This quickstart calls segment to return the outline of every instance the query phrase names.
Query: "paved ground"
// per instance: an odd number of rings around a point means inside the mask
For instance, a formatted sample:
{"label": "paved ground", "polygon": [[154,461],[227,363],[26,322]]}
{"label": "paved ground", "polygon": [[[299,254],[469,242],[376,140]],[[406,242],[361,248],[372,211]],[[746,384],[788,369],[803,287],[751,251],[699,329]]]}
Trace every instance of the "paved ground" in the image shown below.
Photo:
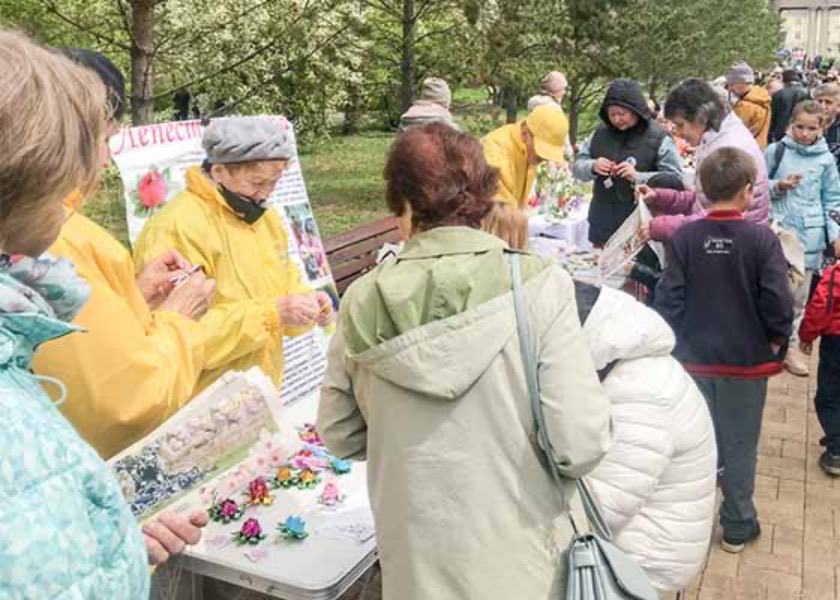
{"label": "paved ground", "polygon": [[833,480],[824,475],[816,463],[822,449],[819,444],[822,433],[813,410],[816,366],[814,361],[811,378],[795,378],[785,374],[771,380],[764,420],[759,460],[756,496],[763,533],[761,538],[739,555],[729,555],[719,549],[720,529],[716,531],[705,570],[695,581],[686,595],[689,600],[840,600],[840,480]]}

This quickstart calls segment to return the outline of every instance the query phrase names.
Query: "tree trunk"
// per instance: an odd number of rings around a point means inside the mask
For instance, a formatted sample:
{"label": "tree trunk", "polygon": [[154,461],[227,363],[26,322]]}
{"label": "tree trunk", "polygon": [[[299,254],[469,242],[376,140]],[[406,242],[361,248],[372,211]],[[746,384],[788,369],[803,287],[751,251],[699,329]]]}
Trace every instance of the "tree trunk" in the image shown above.
{"label": "tree trunk", "polygon": [[568,95],[569,113],[568,117],[569,119],[569,139],[572,146],[577,145],[577,137],[579,124],[580,104],[580,98],[576,92]]}
{"label": "tree trunk", "polygon": [[403,0],[402,33],[402,51],[400,72],[401,76],[401,111],[406,112],[414,101],[415,51],[415,0]]}
{"label": "tree trunk", "polygon": [[362,101],[360,92],[357,84],[354,82],[346,85],[347,99],[344,109],[344,118],[342,132],[345,135],[350,135],[358,133],[359,129],[359,124],[362,114]]}
{"label": "tree trunk", "polygon": [[149,124],[154,121],[153,76],[154,28],[155,22],[154,11],[156,0],[131,0],[130,4],[131,14],[131,36],[132,40],[131,55],[131,102],[132,124],[137,125]]}
{"label": "tree trunk", "polygon": [[518,91],[512,86],[506,86],[504,89],[504,99],[506,114],[506,121],[508,124],[516,122],[518,114]]}

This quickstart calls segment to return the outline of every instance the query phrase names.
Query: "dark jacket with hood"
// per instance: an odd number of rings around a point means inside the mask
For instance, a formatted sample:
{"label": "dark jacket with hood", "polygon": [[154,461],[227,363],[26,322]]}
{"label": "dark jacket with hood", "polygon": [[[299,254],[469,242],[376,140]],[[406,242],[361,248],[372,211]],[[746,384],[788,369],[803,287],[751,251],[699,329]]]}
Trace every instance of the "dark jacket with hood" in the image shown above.
{"label": "dark jacket with hood", "polygon": [[[589,159],[607,158],[616,163],[621,163],[632,157],[638,172],[654,172],[659,170],[660,148],[668,134],[652,120],[641,88],[632,80],[618,79],[610,85],[600,111],[602,123],[593,135],[589,143]],[[634,184],[621,177],[606,178],[597,174],[595,179],[593,200],[589,210],[590,240],[595,245],[603,245],[635,209]],[[635,113],[639,118],[638,125],[628,130],[622,131],[615,128],[608,119],[608,106],[621,106]]]}
{"label": "dark jacket with hood", "polygon": [[807,90],[799,82],[790,82],[785,84],[783,88],[773,95],[771,102],[771,119],[769,141],[774,142],[782,140],[786,136],[786,131],[794,109],[797,104],[810,98]]}

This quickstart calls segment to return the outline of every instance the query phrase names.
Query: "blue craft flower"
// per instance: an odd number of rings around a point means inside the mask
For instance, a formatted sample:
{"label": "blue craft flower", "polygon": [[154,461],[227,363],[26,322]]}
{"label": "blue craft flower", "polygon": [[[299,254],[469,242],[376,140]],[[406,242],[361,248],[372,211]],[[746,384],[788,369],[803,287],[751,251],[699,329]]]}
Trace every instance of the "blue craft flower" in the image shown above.
{"label": "blue craft flower", "polygon": [[306,531],[306,524],[304,520],[299,517],[289,516],[286,521],[278,525],[278,532],[284,537],[288,539],[302,540],[310,535]]}
{"label": "blue craft flower", "polygon": [[347,474],[351,471],[352,465],[351,460],[341,459],[333,457],[331,461],[331,466],[334,472],[339,475]]}

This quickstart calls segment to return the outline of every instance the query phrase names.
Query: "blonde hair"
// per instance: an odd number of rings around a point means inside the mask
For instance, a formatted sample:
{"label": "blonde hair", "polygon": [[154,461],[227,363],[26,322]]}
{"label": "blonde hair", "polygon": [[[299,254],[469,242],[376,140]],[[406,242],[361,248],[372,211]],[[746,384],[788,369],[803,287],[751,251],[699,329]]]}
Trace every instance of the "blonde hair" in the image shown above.
{"label": "blonde hair", "polygon": [[25,236],[21,228],[38,227],[38,214],[52,203],[59,203],[75,189],[86,195],[95,187],[100,170],[100,144],[104,142],[107,103],[104,86],[95,74],[75,64],[68,59],[39,46],[20,33],[0,29],[0,146],[4,154],[0,166],[0,249],[11,238]]}
{"label": "blonde hair", "polygon": [[827,84],[823,84],[817,87],[814,92],[814,98],[818,99],[822,97],[827,97],[840,98],[840,86],[834,83],[829,83]]}

